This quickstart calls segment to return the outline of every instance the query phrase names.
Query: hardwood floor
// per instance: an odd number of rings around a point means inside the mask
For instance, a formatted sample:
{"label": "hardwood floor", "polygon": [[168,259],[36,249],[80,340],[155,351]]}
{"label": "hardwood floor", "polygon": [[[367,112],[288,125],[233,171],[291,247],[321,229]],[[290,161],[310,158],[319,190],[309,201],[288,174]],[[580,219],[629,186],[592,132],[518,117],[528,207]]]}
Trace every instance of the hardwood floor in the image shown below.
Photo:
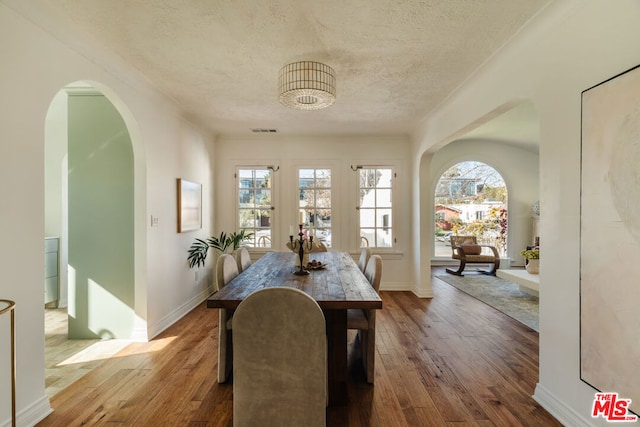
{"label": "hardwood floor", "polygon": [[[538,376],[538,333],[445,283],[433,278],[434,299],[419,299],[409,292],[381,292],[384,307],[377,316],[377,352],[375,385],[367,385],[362,367],[350,342],[349,405],[327,408],[327,426],[381,427],[398,426],[555,426],[561,425],[531,398]],[[42,426],[232,426],[232,385],[216,383],[217,345],[217,310],[206,309],[204,303],[150,343],[132,343],[52,398],[53,413],[37,425]],[[441,272],[434,268],[433,275]]]}
{"label": "hardwood floor", "polygon": [[68,340],[68,331],[67,310],[59,308],[46,308],[45,313],[45,384],[47,397],[51,398],[61,391],[98,366],[105,360],[124,348],[130,342],[123,340],[108,340],[92,339]]}

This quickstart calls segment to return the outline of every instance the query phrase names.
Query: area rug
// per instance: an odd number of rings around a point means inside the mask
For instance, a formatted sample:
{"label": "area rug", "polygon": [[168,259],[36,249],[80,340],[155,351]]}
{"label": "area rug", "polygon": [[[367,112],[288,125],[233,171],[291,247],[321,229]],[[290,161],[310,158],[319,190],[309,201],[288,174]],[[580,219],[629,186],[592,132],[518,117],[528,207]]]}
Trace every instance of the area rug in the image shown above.
{"label": "area rug", "polygon": [[539,332],[539,301],[538,297],[530,295],[520,290],[518,285],[512,282],[497,277],[484,275],[466,275],[463,277],[448,274],[446,275],[437,275],[436,277],[509,316]]}

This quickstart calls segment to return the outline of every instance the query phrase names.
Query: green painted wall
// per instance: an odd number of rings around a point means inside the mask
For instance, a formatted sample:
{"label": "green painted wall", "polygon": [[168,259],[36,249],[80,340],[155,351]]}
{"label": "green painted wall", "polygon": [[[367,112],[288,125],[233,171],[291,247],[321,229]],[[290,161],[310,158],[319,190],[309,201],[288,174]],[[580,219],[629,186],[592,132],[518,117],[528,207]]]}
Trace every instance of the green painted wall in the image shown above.
{"label": "green painted wall", "polygon": [[69,208],[68,212],[69,240],[69,339],[104,337],[128,338],[132,336],[134,325],[134,225],[133,154],[129,134],[119,113],[107,98],[94,92],[88,94],[78,94],[70,93],[68,107]]}

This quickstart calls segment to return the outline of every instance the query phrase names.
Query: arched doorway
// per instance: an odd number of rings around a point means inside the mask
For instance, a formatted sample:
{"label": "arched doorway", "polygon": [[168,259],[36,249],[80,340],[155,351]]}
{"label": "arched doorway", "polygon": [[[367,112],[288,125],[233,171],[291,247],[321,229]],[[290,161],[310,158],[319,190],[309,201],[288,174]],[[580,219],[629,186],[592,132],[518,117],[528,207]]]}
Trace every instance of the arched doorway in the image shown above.
{"label": "arched doorway", "polygon": [[503,258],[507,253],[508,219],[507,186],[499,172],[488,164],[477,161],[467,160],[458,162],[447,169],[440,177],[436,184],[433,197],[434,203],[434,257],[451,257],[451,252],[449,236],[453,234],[474,234],[480,243],[495,246]]}
{"label": "arched doorway", "polygon": [[[57,294],[46,299],[47,306],[63,310],[67,319],[65,333],[54,341],[58,346],[66,339],[75,340],[62,353],[67,358],[72,351],[76,353],[97,341],[114,338],[126,340],[146,338],[145,310],[146,301],[141,301],[140,283],[135,282],[139,227],[136,223],[136,211],[140,210],[135,198],[141,184],[136,182],[136,164],[133,140],[130,131],[133,121],[130,113],[108,89],[94,83],[76,82],[61,89],[50,104],[45,127],[45,236],[57,238],[58,260]],[[94,360],[112,352],[114,348],[101,344],[98,351],[92,350]],[[67,364],[86,370],[83,362],[91,363],[91,357]],[[69,375],[66,369],[63,374],[77,379],[77,374]],[[49,351],[45,343],[45,354]]]}
{"label": "arched doorway", "polygon": [[435,227],[434,196],[437,183],[442,174],[452,165],[469,160],[479,161],[492,166],[498,171],[508,185],[510,200],[508,206],[508,246],[506,258],[501,260],[501,269],[524,264],[519,251],[532,243],[531,206],[539,197],[538,191],[539,157],[538,153],[539,123],[537,112],[534,105],[529,101],[516,100],[502,105],[440,141],[424,142],[424,149],[417,161],[416,168],[419,185],[417,192],[420,202],[417,214],[421,236],[416,245],[416,271],[417,293],[428,298],[432,293],[430,286],[431,265],[446,265],[451,262],[451,252],[449,248],[447,258],[436,257],[434,253]]}

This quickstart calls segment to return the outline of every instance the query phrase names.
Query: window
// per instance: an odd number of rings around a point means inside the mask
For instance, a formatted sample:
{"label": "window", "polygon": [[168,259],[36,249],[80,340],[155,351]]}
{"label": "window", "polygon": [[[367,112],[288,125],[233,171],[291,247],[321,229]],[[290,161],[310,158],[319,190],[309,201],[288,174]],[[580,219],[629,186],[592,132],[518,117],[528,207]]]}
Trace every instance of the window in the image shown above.
{"label": "window", "polygon": [[267,168],[258,168],[254,169],[244,168],[239,168],[236,173],[238,185],[237,184],[238,196],[238,228],[244,230],[248,233],[253,233],[252,239],[245,241],[246,245],[252,247],[260,247],[271,248],[272,227],[272,223],[271,219],[273,211],[272,202],[272,171]]}
{"label": "window", "polygon": [[314,229],[316,237],[322,241],[327,247],[331,247],[331,222],[332,212],[331,189],[331,169],[316,169],[306,168],[298,170],[299,204],[299,210],[301,223],[306,224]]}
{"label": "window", "polygon": [[[434,253],[436,257],[450,257],[449,237],[451,233],[460,235],[467,234],[472,234],[476,236],[479,243],[495,246],[502,256],[506,255],[507,245],[507,189],[506,184],[501,175],[492,167],[484,163],[475,161],[463,161],[452,166],[442,174],[436,186],[434,194],[435,231],[434,240]],[[446,213],[443,219],[442,212]]]}
{"label": "window", "polygon": [[389,248],[393,247],[394,240],[393,235],[392,212],[392,185],[394,174],[392,169],[388,168],[359,168],[359,223],[360,239],[365,238],[370,247],[385,248]]}

